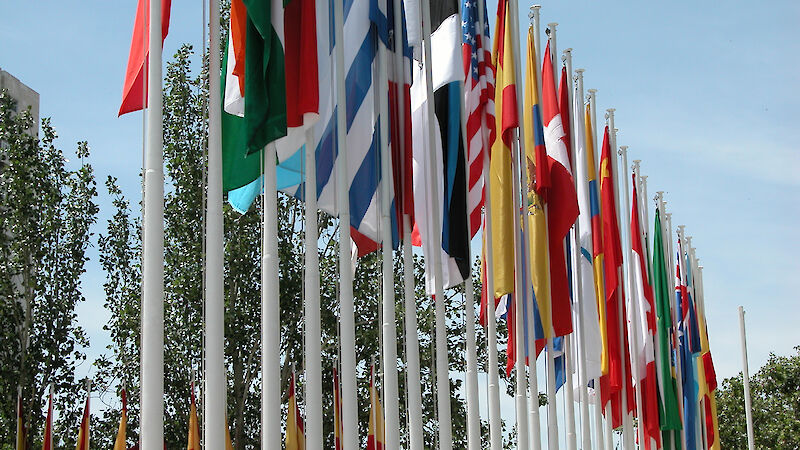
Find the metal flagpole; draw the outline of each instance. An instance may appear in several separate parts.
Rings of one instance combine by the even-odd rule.
[[[748,450],[754,450],[754,435],[752,413],[751,395],[750,391],[749,374],[746,337],[745,320],[745,312],[742,305],[738,307],[739,314],[740,332],[742,348],[743,377],[745,404],[746,420],[748,444]]]
[[[270,142],[263,151],[262,168],[264,178],[262,208],[262,231],[263,241],[262,245],[261,330],[262,411],[261,416],[262,426],[261,446],[262,450],[272,450],[279,449],[281,445],[280,425],[281,421],[280,332],[279,278],[278,269],[279,261],[277,235],[278,220],[277,215],[276,146]]]
[[[532,264],[530,252],[523,252],[524,265],[527,269],[524,274],[523,279],[525,286],[525,301],[528,306],[526,313],[526,318],[528,322],[528,388],[530,392],[530,399],[528,405],[531,449],[538,450],[542,449],[542,434],[539,416],[539,378],[536,368],[536,337],[534,333],[534,316],[533,311],[535,299],[533,293],[533,281],[531,277]],[[534,48],[539,40],[539,13],[540,5],[532,5],[528,14],[528,18],[533,29],[534,41]],[[527,239],[531,239],[531,234],[528,217],[530,206],[527,200],[527,195],[523,195],[522,198],[524,202],[522,228],[523,234]],[[529,183],[527,177],[527,170],[523,168],[519,171],[522,178],[521,186],[528,190]],[[539,79],[539,66],[538,61],[528,62],[534,68],[534,78]],[[541,98],[538,91],[540,83],[536,82],[537,97]],[[523,242],[523,249],[529,249],[527,242]],[[527,152],[523,149],[519,154],[524,156]],[[520,131],[524,137],[525,132],[523,126]],[[522,115],[522,120],[526,117]]]
[[[209,0],[209,20],[210,36],[209,56],[208,151],[206,236],[205,299],[205,343],[204,430],[204,439],[206,448],[224,448],[226,400],[227,385],[225,379],[224,350],[224,281],[223,270],[224,256],[223,231],[222,155],[220,87],[220,55],[219,51],[220,33],[219,0]]]
[[[553,337],[552,336],[546,339],[547,352],[546,357],[547,366],[548,430],[548,446],[550,450],[555,450],[559,448],[559,445],[556,398],[555,373],[555,369]],[[556,29],[557,23],[548,23],[551,56],[555,61],[556,47]],[[556,70],[557,64],[553,63],[554,77],[554,82],[558,79]],[[552,329],[552,324],[545,325]],[[549,208],[545,204],[545,212]],[[549,266],[548,268],[548,278],[549,276]]]
[[[626,350],[624,344],[624,339],[620,338],[620,346],[622,361],[622,376],[623,384],[621,392],[621,402],[623,422],[623,446],[627,449],[632,449],[634,445],[633,435],[631,433],[632,421],[628,411],[627,385],[629,377],[626,368],[625,360]],[[624,223],[623,219],[623,209],[620,203],[620,187],[618,170],[612,171],[615,188],[615,201],[617,205],[618,222],[622,228]],[[610,107],[607,111],[607,116],[610,133],[611,153],[617,155],[616,136],[617,130],[614,125],[614,109]],[[624,299],[618,289],[618,318],[621,334],[625,330],[627,318],[623,314],[623,303]],[[623,266],[618,269],[618,277],[624,280],[627,267],[626,262],[629,256],[623,250]],[[620,229],[620,241],[624,235],[622,229]],[[615,168],[619,169],[619,163],[615,160]]]
[[[395,312],[394,279],[391,214],[393,193],[391,157],[388,140],[389,132],[388,69],[389,61],[386,46],[378,44],[378,79],[377,83],[380,108],[381,188],[381,210],[382,272],[382,318],[383,360],[381,366],[383,377],[385,427],[384,448],[388,450],[399,449],[399,400],[397,354],[396,342],[397,338]]]
[[[567,448],[573,450],[577,448],[577,441],[574,404],[573,359],[573,347],[574,343],[572,334],[564,337],[565,379],[565,413]],[[579,248],[580,248],[578,219],[577,218],[570,233],[572,242],[571,255],[573,272],[572,283],[572,294],[573,322],[582,294]],[[563,123],[564,117],[562,113],[562,127],[572,135],[570,142],[570,152],[573,165],[572,171],[577,193],[577,179],[575,175],[576,149],[575,141],[576,141],[574,113],[569,115],[569,123]],[[572,61],[570,47],[563,51],[561,60],[565,64],[567,75],[568,104],[573,106]],[[575,325],[575,334],[583,332],[579,326]],[[580,311],[577,310],[577,317],[581,316]],[[586,362],[580,360],[578,365]]]
[[[467,409],[467,441],[469,450],[479,450],[481,446],[480,407],[478,381],[477,348],[475,324],[474,291],[472,276],[472,257],[468,247],[467,257],[469,272],[464,284],[465,296],[464,312],[465,316],[465,382]],[[465,161],[465,168],[469,167],[468,139],[467,134],[467,116],[465,102],[465,80],[470,80],[471,76],[467,70],[465,78],[459,81],[460,103],[461,131],[465,149],[464,155]],[[469,179],[465,176],[465,189],[469,193]],[[470,228],[469,219],[465,217],[468,229]],[[483,26],[479,31],[483,36]]]
[[[627,285],[629,296],[630,307],[628,311],[631,339],[630,344],[632,363],[632,374],[636,383],[634,384],[638,424],[636,428],[638,440],[640,447],[645,442],[644,429],[642,421],[643,416],[641,380],[639,372],[638,353],[641,347],[639,342],[647,337],[639,335],[639,328],[636,321],[642,316],[637,312],[641,305],[634,303],[632,295],[634,282],[633,278],[635,259],[632,253],[633,238],[642,241],[642,236],[632,236],[630,226],[632,219],[632,206],[629,193],[631,189],[629,179],[627,160],[627,146],[619,146],[622,158],[625,182],[625,210],[627,214],[628,234],[628,270]],[[639,169],[638,164],[634,166],[635,183],[638,184],[639,178],[638,173]],[[637,195],[637,209],[639,200]]]
[[[531,447],[535,450],[541,450],[541,427],[540,423],[537,360],[534,327],[534,300],[532,281],[530,276],[532,268],[532,258],[529,252],[524,252],[526,270],[524,275],[526,300],[528,306],[526,316],[529,326],[528,338],[529,366],[529,382],[530,400],[528,405]],[[540,5],[532,5],[529,14],[530,25],[533,29],[535,53],[538,54],[539,24]],[[527,203],[527,195],[522,197],[525,202],[523,217],[523,233],[529,240],[531,237],[528,216],[530,207]],[[540,90],[538,61],[534,61],[527,64],[532,64],[537,82],[537,98],[541,98]],[[521,173],[523,179],[522,186],[528,187],[527,171],[522,168]],[[528,245],[525,241],[522,248],[529,249]],[[521,132],[524,136],[524,127]],[[525,150],[520,153],[525,155]]]
[[[487,288],[487,306],[485,311],[488,359],[487,374],[488,407],[490,446],[490,450],[502,450],[502,421],[500,408],[497,339],[497,325],[495,312],[493,263],[492,220],[491,196],[490,170],[489,152],[487,150],[484,154],[484,174],[486,174],[484,189],[485,196],[484,205],[484,216],[485,268]],[[484,0],[478,0],[479,25],[482,31],[485,27]],[[485,117],[483,117],[481,126],[486,128]],[[484,145],[490,144],[484,141]]]
[[[353,291],[353,275],[351,255],[352,245],[350,234],[350,215],[346,137],[347,132],[346,121],[346,114],[337,114],[336,202],[339,214],[339,272],[340,282],[339,289],[340,311],[340,338],[342,377],[342,448],[352,449],[357,448],[359,442],[358,431],[358,413],[356,375],[355,334],[355,321]],[[335,53],[335,84],[337,103],[342,111],[347,109],[345,82],[344,53],[344,29],[343,0],[334,0]],[[277,424],[281,423],[278,417]]]
[[[164,424],[164,350],[164,197],[162,95],[161,0],[152,0],[150,4],[149,23],[158,25],[149,27],[148,102],[147,115],[147,142],[144,167],[143,224],[143,276],[141,363],[141,445],[143,450],[161,450],[163,446]]]
[[[434,249],[432,257],[432,262],[434,271],[435,319],[436,378],[439,448],[443,450],[452,450],[452,428],[451,420],[449,370],[445,314],[445,302],[442,276],[441,257],[441,235],[434,232]],[[433,151],[435,147],[434,130],[435,115],[433,98],[432,63],[430,9],[430,0],[422,0],[422,19],[424,46],[424,61],[427,93],[428,133],[429,163],[432,168],[436,167],[436,156]],[[431,217],[432,223],[437,224],[441,223],[439,198],[433,194]],[[436,186],[436,180],[431,172],[429,181],[431,186]]]
[[[672,213],[666,213],[667,225],[668,232],[667,233],[669,245],[670,258],[670,263],[672,284],[672,292],[673,298],[676,287],[675,284],[675,276],[677,269],[675,258],[676,254],[675,252],[672,221]],[[680,375],[682,372],[682,361],[680,357],[676,357],[676,365],[678,396],[678,403],[681,413],[681,417],[684,417],[683,392],[683,381]],[[678,301],[674,298],[671,301],[673,313],[673,333],[677,338],[680,325],[677,319],[677,307],[674,302]],[[682,448],[686,447],[685,427],[682,427],[680,431],[680,440]]]
[[[587,319],[580,309],[577,335],[579,342],[578,349],[579,365],[580,397],[582,436],[582,445],[583,449],[591,449],[591,435],[589,415],[588,386],[589,381],[586,369],[587,360],[586,349],[585,323]],[[585,125],[583,120],[584,90],[584,82],[583,77],[584,69],[576,69],[577,90],[579,94],[578,102],[574,102],[578,107],[574,112],[575,134],[584,132],[578,128]],[[596,300],[595,296],[593,292],[584,297],[582,291],[582,279],[578,273],[575,277],[579,279],[578,298],[580,302]],[[576,255],[579,263],[581,256],[581,251],[576,250]],[[580,236],[578,227],[576,221],[576,236]],[[576,157],[573,157],[573,161],[577,161],[577,157],[581,157],[576,153]],[[580,244],[580,240],[578,237],[575,244]],[[580,185],[576,181],[576,187]],[[578,263],[575,267],[579,267]]]
[[[305,371],[306,431],[306,448],[310,450],[321,450],[323,446],[323,427],[321,343],[320,281],[318,243],[318,220],[315,146],[313,144],[312,130],[308,129],[305,133],[305,262],[305,337],[304,341],[305,351]]]
[[[519,213],[513,214],[514,232],[514,249],[515,281],[514,296],[516,360],[515,365],[515,384],[517,448],[524,449],[529,447],[528,422],[527,385],[525,363],[524,310],[522,305],[525,301],[527,288],[525,281],[523,260],[525,252],[525,247],[520,234],[523,230]],[[515,77],[516,102],[518,118],[521,123],[523,116],[522,100],[524,96],[522,87],[519,21],[519,6],[517,0],[509,0],[509,21],[511,25],[512,43]],[[520,125],[516,134],[517,138],[512,146],[512,191],[514,211],[520,211],[521,207],[520,164],[520,154],[525,150],[525,138]]]
[[[611,450],[611,419],[610,402],[606,407],[607,419],[604,424],[602,416],[603,412],[602,397],[600,379],[594,379],[595,393],[595,409],[594,420],[597,445],[598,449]],[[597,144],[598,138],[596,116],[596,107],[597,89],[588,89],[588,98],[590,106],[590,116],[592,132],[595,163],[595,168],[600,167],[599,162],[600,151]],[[597,300],[605,303],[605,298]]]

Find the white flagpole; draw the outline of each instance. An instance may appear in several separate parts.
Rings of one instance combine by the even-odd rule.
[[[439,446],[440,450],[452,450],[452,431],[450,403],[450,391],[445,302],[442,276],[441,257],[442,247],[440,234],[434,232],[434,249],[432,257],[426,264],[433,264],[434,274],[435,308],[436,387],[437,395],[438,426]],[[430,0],[422,0],[422,20],[424,47],[424,61],[427,93],[428,133],[429,162],[431,167],[435,167],[436,156],[433,151],[435,147],[434,130],[435,115],[433,97],[431,34]],[[432,223],[437,224],[441,223],[439,198],[433,194],[431,217]],[[436,186],[436,181],[431,172],[429,181],[431,186]]]
[[[493,267],[494,269],[493,257],[491,201],[490,166],[489,152],[487,150],[484,154],[484,171],[485,177],[484,193],[485,197],[484,204],[484,228],[485,256],[486,290],[488,298],[485,312],[488,360],[487,371],[487,380],[490,450],[502,450],[502,421],[500,408],[497,339],[497,325],[495,313]],[[478,6],[479,26],[482,31],[485,27],[484,0],[478,0]],[[487,126],[484,115],[481,125],[485,130]],[[484,145],[488,147],[489,142],[485,141]]]
[[[305,361],[306,441],[306,448],[310,450],[321,450],[323,446],[322,387],[321,344],[320,281],[318,243],[318,219],[315,147],[313,143],[312,129],[305,132],[305,261],[305,337],[304,341],[305,351]]]
[[[529,448],[527,383],[526,374],[523,305],[527,296],[527,288],[524,275],[523,262],[526,247],[521,239],[520,233],[523,229],[519,214],[513,214],[514,234],[513,238],[514,246],[515,283],[514,294],[516,361],[515,362],[515,390],[517,448],[524,449]],[[519,6],[517,0],[509,0],[509,21],[511,25],[513,58],[514,62],[516,98],[520,100],[524,98],[521,70],[520,34],[519,29]],[[517,128],[517,138],[512,148],[512,202],[514,211],[520,211],[521,206],[520,165],[520,156],[525,148],[524,133],[521,126]],[[516,101],[518,118],[523,118],[522,101]]]
[[[342,375],[342,448],[355,449],[359,445],[358,428],[358,414],[356,374],[355,335],[355,319],[353,294],[352,245],[350,233],[350,215],[346,134],[346,114],[341,113],[337,115],[336,202],[339,213],[339,266],[340,340]],[[335,71],[337,104],[342,112],[347,109],[346,98],[344,56],[344,29],[343,0],[334,0],[335,53]]]
[[[622,363],[622,378],[623,384],[621,392],[621,403],[623,422],[623,447],[631,450],[634,446],[634,441],[632,433],[632,419],[628,413],[627,384],[630,377],[626,370],[625,357],[627,350],[624,345],[623,332],[626,328],[627,318],[622,314],[624,300],[618,290],[618,318],[620,329],[620,344]],[[611,172],[614,178],[615,192],[615,200],[617,207],[618,221],[620,228],[620,240],[622,240],[624,233],[623,207],[620,203],[620,186],[618,169]],[[608,108],[607,113],[610,136],[611,154],[617,154],[616,137],[616,130],[614,122],[614,108]],[[619,278],[623,280],[627,267],[626,261],[630,258],[623,250],[623,265],[618,271]],[[619,169],[619,163],[615,160],[615,168]]]
[[[141,363],[141,444],[143,450],[161,450],[163,446],[164,424],[163,414],[164,380],[164,196],[162,98],[161,0],[152,0],[150,4],[149,23],[157,25],[149,27],[149,62],[148,67],[147,140],[144,171],[143,220],[143,276]]]
[[[279,281],[278,266],[279,262],[277,236],[278,219],[277,212],[276,149],[274,143],[265,145],[262,170],[264,178],[262,212],[262,262],[261,275],[262,279],[261,298],[261,365],[262,379],[261,414],[262,426],[261,446],[262,450],[272,450],[279,449],[281,444],[281,386],[280,363],[280,330]]]
[[[550,450],[555,450],[559,448],[559,444],[556,397],[555,370],[553,336],[546,339],[547,351],[546,357],[547,367],[547,378],[548,436],[548,446]],[[557,23],[548,23],[551,58],[553,59],[554,83],[556,83],[558,79],[555,61],[556,47],[556,29]],[[552,323],[546,325],[552,328]]]
[[[565,413],[567,448],[573,450],[577,449],[577,441],[574,404],[573,358],[573,347],[574,343],[572,334],[564,337],[565,379]],[[571,231],[571,255],[573,275],[572,280],[572,310],[578,308],[582,293],[580,258],[579,226],[577,218]],[[576,147],[575,143],[576,135],[574,125],[574,113],[569,115],[569,123],[563,123],[565,117],[562,113],[562,124],[566,132],[571,134],[569,153],[572,155],[571,159],[573,163],[572,171],[574,184],[577,190],[578,182],[575,169],[576,156]],[[561,59],[565,66],[567,74],[568,105],[573,106],[572,65],[571,48],[567,48],[562,53]],[[575,311],[573,311],[573,322],[576,334],[582,332],[579,325],[574,323]],[[581,316],[579,309],[576,315]],[[585,361],[579,361],[579,365]]]
[[[665,213],[667,224],[667,240],[669,247],[669,266],[671,270],[672,296],[670,303],[672,304],[673,332],[677,337],[680,325],[677,319],[677,309],[675,295],[675,275],[677,270],[676,263],[676,255],[674,243],[672,220],[672,213]],[[682,371],[682,361],[679,355],[676,359],[677,384],[679,409],[684,416],[683,393],[683,381],[680,375]],[[685,429],[686,428],[682,427],[679,434],[682,449],[686,447]]]
[[[389,60],[387,48],[379,42],[378,49],[378,73],[377,90],[380,104],[381,166],[381,215],[382,266],[382,312],[383,362],[381,366],[383,377],[385,427],[384,448],[388,450],[399,449],[399,400],[397,354],[397,337],[395,313],[394,279],[391,214],[392,204],[391,200],[393,192],[391,158],[388,139],[389,133],[388,70]]]
[[[630,226],[632,219],[632,204],[630,198],[631,187],[627,161],[627,146],[620,146],[625,180],[625,207],[629,236],[627,248],[628,256],[628,268],[627,287],[629,294],[629,307],[628,312],[631,338],[630,343],[630,348],[632,363],[632,372],[635,382],[635,395],[638,424],[636,428],[638,440],[640,447],[645,442],[644,429],[642,421],[643,415],[641,382],[642,378],[639,373],[638,354],[641,347],[640,342],[647,337],[639,335],[639,328],[637,324],[640,317],[638,310],[641,305],[633,301],[632,295],[634,287],[633,275],[636,271],[632,268],[637,263],[633,255],[632,244],[634,239],[642,240],[642,236],[632,236]],[[638,184],[638,165],[634,166],[635,183]],[[637,195],[637,209],[639,200]],[[637,185],[637,193],[639,189]]]
[[[224,348],[224,270],[222,166],[222,156],[220,87],[220,55],[219,51],[220,33],[219,0],[209,0],[209,85],[208,118],[209,122],[208,141],[208,154],[206,223],[205,314],[205,348],[204,425],[204,441],[206,448],[224,448],[226,400],[227,386],[225,380]]]
[[[538,377],[535,351],[534,318],[534,300],[532,281],[530,277],[532,263],[530,254],[526,253],[526,264],[527,270],[525,274],[527,311],[527,319],[529,326],[528,333],[529,365],[528,369],[530,398],[528,407],[529,413],[531,449],[541,450],[541,429],[539,407]],[[533,29],[534,35],[534,48],[538,59],[539,25],[540,5],[532,5],[529,14],[530,25]],[[527,201],[524,208],[523,232],[527,238],[531,239],[528,217],[528,208]],[[533,61],[534,74],[537,81],[537,98],[541,98],[540,89],[538,61]],[[528,186],[526,169],[522,169],[523,186]],[[528,248],[528,243],[523,243],[524,248]],[[524,127],[522,133],[524,134]]]
[[[589,383],[586,367],[587,362],[586,347],[585,325],[587,318],[583,316],[582,309],[580,311],[577,336],[579,341],[578,352],[579,362],[580,398],[582,434],[582,445],[583,449],[592,449],[589,413],[588,382]],[[581,132],[578,127],[584,127],[583,113],[584,97],[584,82],[583,77],[584,69],[576,69],[577,89],[579,93],[579,100],[578,104],[581,108],[575,111],[574,127],[576,134]],[[578,272],[577,277],[579,281],[578,297],[580,302],[596,300],[594,292],[592,292],[583,297],[581,278]],[[576,254],[579,263],[581,258],[579,249]],[[576,235],[580,236],[578,226],[576,221]],[[580,245],[579,237],[576,240],[576,244]],[[573,157],[573,161],[577,161],[577,157]],[[576,181],[576,186],[580,185]],[[576,264],[577,268],[581,264]]]
[[[594,380],[596,397],[594,420],[597,445],[598,449],[611,450],[612,444],[611,416],[610,403],[606,405],[607,420],[604,422],[602,417],[603,413],[603,406],[601,403],[602,395],[601,393],[600,378]],[[594,149],[595,167],[599,167],[599,161],[601,150],[597,144],[599,139],[597,131],[596,109],[597,89],[588,89],[588,96],[590,107],[591,115],[590,115]],[[597,300],[605,303],[605,298]]]
[[[469,274],[464,283],[465,295],[465,360],[466,364],[465,375],[465,383],[467,410],[467,441],[469,450],[479,450],[481,446],[480,407],[478,381],[477,348],[475,324],[474,289],[472,275],[472,253],[468,251],[468,260]],[[469,169],[469,162],[467,128],[467,115],[465,103],[465,81],[471,76],[467,73],[464,80],[459,81],[461,95],[460,107],[462,140],[464,144],[465,168]],[[465,176],[465,190],[469,192],[469,179]],[[469,218],[465,217],[467,223],[468,233],[470,227]],[[483,35],[483,26],[478,31]]]
[[[413,450],[423,450],[423,428],[421,402],[420,365],[419,344],[417,326],[416,303],[414,291],[414,281],[410,216],[403,214],[404,226],[403,250],[404,272],[404,301],[405,317],[406,365],[406,388],[408,400],[408,449]]]

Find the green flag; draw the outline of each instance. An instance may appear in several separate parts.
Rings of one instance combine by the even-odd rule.
[[[654,232],[653,251],[653,260],[652,264],[655,295],[657,323],[657,371],[660,394],[660,424],[665,439],[670,439],[670,430],[681,430],[681,422],[676,389],[676,381],[673,375],[671,359],[671,342],[670,335],[672,328],[672,321],[670,305],[670,292],[665,258],[664,243],[662,236],[660,214],[656,209]]]

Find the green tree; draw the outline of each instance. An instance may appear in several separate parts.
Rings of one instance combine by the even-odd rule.
[[[53,144],[57,136],[48,119],[42,119],[41,139],[26,132],[34,122],[28,111],[16,112],[16,104],[4,90],[0,95],[0,153],[3,159],[0,169],[0,299],[0,441],[11,442],[15,434],[17,387],[22,387],[26,423],[29,430],[29,447],[35,447],[42,432],[44,399],[50,383],[55,385],[55,406],[60,411],[54,428],[59,435],[71,435],[81,410],[81,400],[85,395],[82,381],[75,378],[75,369],[86,358],[82,349],[89,345],[84,330],[78,326],[75,307],[84,300],[80,283],[87,259],[86,251],[92,236],[91,227],[96,221],[98,209],[94,199],[97,195],[93,169],[88,162],[89,148],[86,142],[78,142],[76,169],[70,169],[63,152]]]
[[[756,448],[775,449],[800,449],[800,346],[795,347],[796,354],[789,356],[770,355],[766,363],[750,380],[755,444]],[[737,376],[725,379],[717,393],[717,400],[721,447],[728,449],[747,449],[746,421],[744,398],[743,376],[740,372]]]

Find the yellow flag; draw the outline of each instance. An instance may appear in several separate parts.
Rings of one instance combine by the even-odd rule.
[[[496,69],[496,80],[494,96],[495,106],[495,134],[491,149],[490,171],[489,175],[492,229],[492,246],[493,266],[490,271],[494,281],[495,298],[512,292],[514,287],[514,239],[512,191],[511,148],[513,137],[513,131],[518,125],[512,44],[511,25],[506,19],[509,15],[509,0],[499,0],[495,31],[497,38],[493,44],[492,63]]]
[[[226,414],[225,422],[225,426],[226,440],[225,444],[226,448],[225,450],[233,450],[232,442],[231,440],[229,428],[228,423],[227,415]]]

